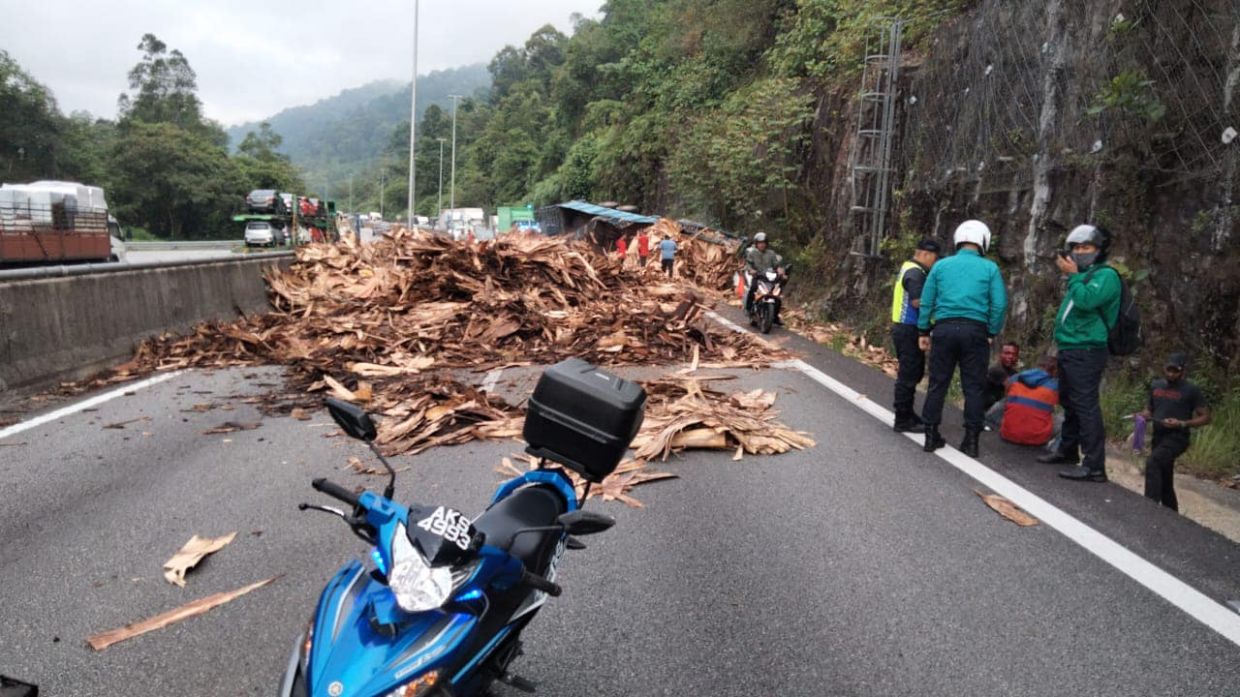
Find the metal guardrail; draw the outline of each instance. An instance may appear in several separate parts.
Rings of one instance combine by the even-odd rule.
[[[217,264],[233,264],[253,260],[276,260],[295,257],[293,250],[292,251],[267,252],[238,255],[234,258],[217,258],[182,260],[158,262],[116,263],[62,265],[0,270],[0,282],[89,275],[190,266],[197,266]]]
[[[244,240],[217,240],[195,241],[125,241],[126,251],[153,251],[176,250],[197,250],[230,249],[244,246]]]

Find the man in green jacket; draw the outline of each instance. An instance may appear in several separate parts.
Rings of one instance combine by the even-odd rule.
[[[961,224],[954,233],[955,255],[934,264],[926,280],[918,313],[919,345],[923,351],[929,350],[929,387],[922,414],[925,431],[924,451],[931,452],[946,445],[939,431],[944,403],[953,374],[959,365],[965,401],[965,435],[959,450],[973,458],[978,455],[980,434],[983,428],[987,368],[992,340],[1002,329],[1006,318],[1007,294],[998,265],[984,257],[990,243],[991,233],[985,224],[975,219]]]
[[[1122,287],[1118,272],[1105,264],[1112,240],[1111,233],[1101,226],[1081,225],[1071,231],[1066,242],[1068,252],[1058,254],[1057,265],[1067,278],[1067,290],[1056,318],[1055,337],[1058,348],[1060,394],[1065,413],[1061,442],[1057,452],[1038,458],[1043,463],[1074,465],[1058,473],[1061,477],[1079,481],[1106,482],[1105,453],[1105,430],[1098,392],[1108,357],[1108,338],[1119,317]]]

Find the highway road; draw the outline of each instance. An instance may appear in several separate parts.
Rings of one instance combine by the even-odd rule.
[[[980,462],[950,450],[932,456],[879,420],[891,390],[887,377],[793,336],[780,336],[806,360],[761,371],[734,371],[737,389],[776,388],[785,423],[812,433],[819,445],[805,452],[732,461],[729,454],[693,453],[662,465],[681,477],[635,489],[642,509],[591,502],[619,519],[616,527],[565,558],[559,570],[565,594],[550,602],[526,634],[526,654],[514,667],[546,696],[621,695],[1178,695],[1208,697],[1240,694],[1240,617],[1224,603],[1240,598],[1240,552],[1236,545],[1117,486],[1064,482],[1026,451],[984,440]],[[293,640],[310,615],[319,588],[341,563],[366,551],[335,519],[296,512],[296,503],[321,498],[308,487],[312,476],[381,486],[381,482],[343,469],[349,456],[367,457],[364,448],[337,436],[324,413],[309,421],[262,417],[244,399],[279,381],[275,368],[187,372],[0,438],[0,672],[36,682],[50,695],[254,695],[274,692]],[[397,460],[400,498],[479,511],[500,479],[494,466],[519,443],[473,443]],[[275,576],[280,580],[205,615],[94,653],[84,637],[152,615],[195,598]],[[191,536],[233,532],[238,539],[190,574],[185,590],[165,583],[159,566]],[[975,493],[1002,489],[1044,520],[1024,529],[997,516]],[[499,384],[515,398],[532,388],[533,373],[508,371]],[[262,421],[258,429],[222,435],[202,435],[224,421]]]

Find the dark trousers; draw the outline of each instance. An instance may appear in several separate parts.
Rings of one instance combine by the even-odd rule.
[[[670,277],[673,275],[674,259],[662,259],[661,262],[663,271]]]
[[[1174,489],[1174,465],[1177,458],[1187,450],[1190,444],[1189,432],[1185,430],[1171,430],[1155,429],[1152,442],[1152,452],[1146,462],[1145,481],[1145,496],[1173,510],[1178,511],[1178,501]]]
[[[894,390],[894,400],[893,405],[897,421],[904,419],[912,419],[915,415],[914,406],[916,387],[924,377],[926,357],[918,344],[919,333],[915,324],[892,324],[892,339],[899,365]]]
[[[941,422],[944,404],[953,374],[959,365],[961,384],[965,398],[965,429],[972,431],[981,431],[983,427],[987,364],[989,359],[989,344],[986,327],[982,323],[945,321],[938,322],[932,331],[932,343],[929,360],[929,387],[922,414],[924,422],[928,425],[937,427]]]
[[[1099,398],[1100,385],[1105,368],[1108,354],[1106,349],[1061,350],[1058,355],[1060,400],[1065,412],[1065,416],[1059,453],[1074,459],[1082,455],[1082,464],[1095,472],[1105,472],[1105,430]]]

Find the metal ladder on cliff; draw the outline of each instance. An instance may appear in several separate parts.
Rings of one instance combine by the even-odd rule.
[[[858,98],[857,133],[851,153],[851,168],[852,212],[857,233],[852,254],[868,257],[878,257],[889,211],[896,108],[904,19],[888,19],[867,42],[863,67],[861,91]]]

